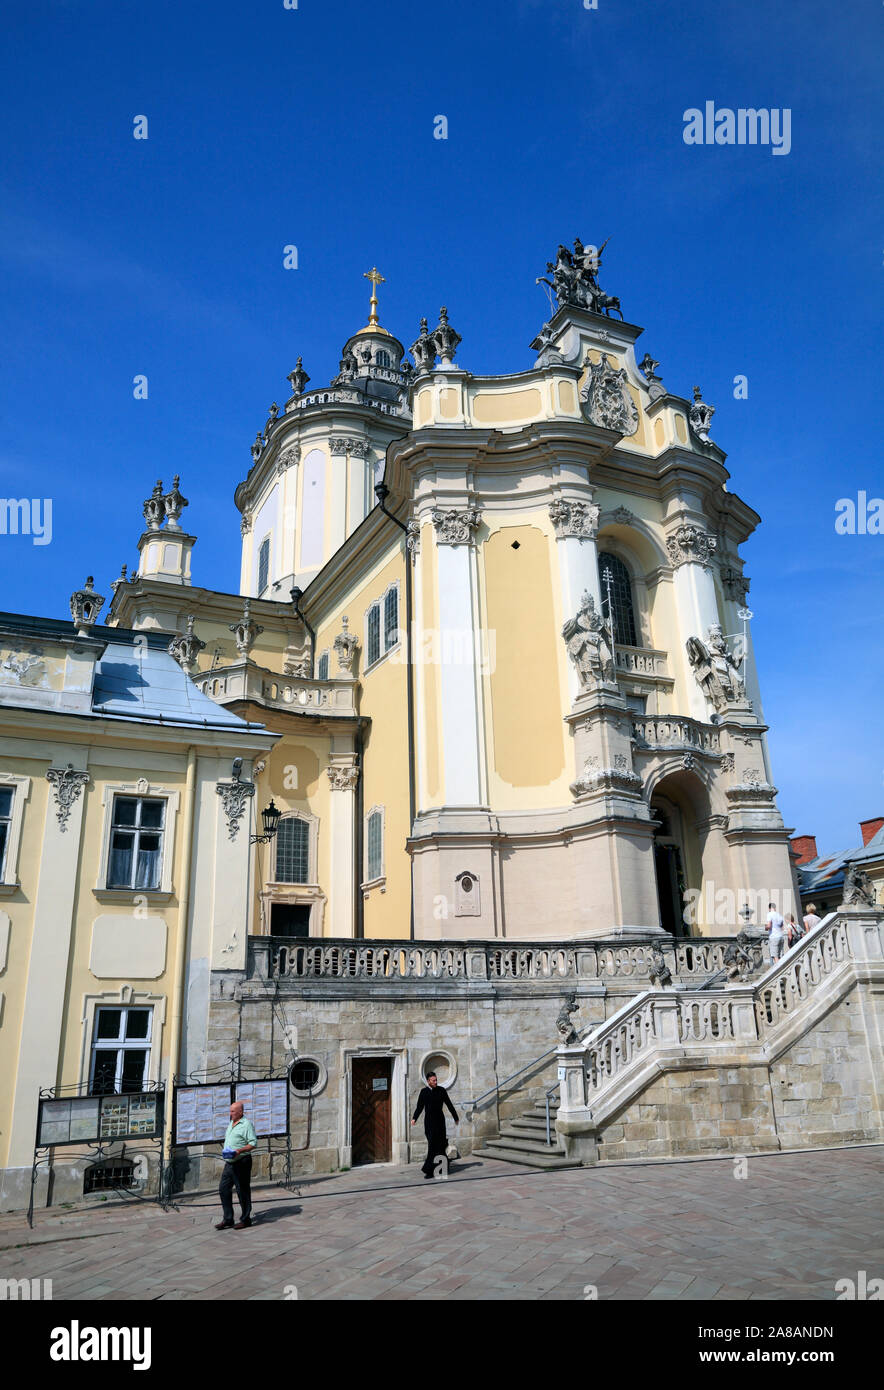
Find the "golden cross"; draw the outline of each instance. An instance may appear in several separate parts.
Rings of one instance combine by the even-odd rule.
[[[370,271],[364,273],[364,278],[368,278],[372,284],[372,294],[370,302],[370,308],[369,327],[379,327],[379,322],[377,312],[378,301],[377,294],[377,286],[381,283],[385,283],[385,278],[379,272],[375,266]]]

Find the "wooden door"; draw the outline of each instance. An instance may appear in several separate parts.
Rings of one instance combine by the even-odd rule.
[[[352,1165],[391,1161],[392,1153],[392,1119],[391,1100],[392,1058],[354,1058],[352,1062]]]

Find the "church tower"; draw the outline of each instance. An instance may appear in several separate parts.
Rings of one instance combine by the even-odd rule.
[[[411,420],[407,397],[412,366],[404,358],[404,345],[379,323],[377,289],[384,279],[374,266],[366,275],[372,286],[368,323],[344,342],[338,373],[326,388],[307,390],[309,379],[300,359],[288,377],[293,392],[280,415],[275,403],[251,449],[254,464],[234,495],[242,517],[241,594],[257,598],[286,599],[292,586],[305,587],[375,506],[374,485],[381,480],[387,446],[407,431]]]

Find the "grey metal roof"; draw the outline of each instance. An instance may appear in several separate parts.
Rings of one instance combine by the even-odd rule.
[[[108,647],[96,665],[92,703],[94,713],[176,724],[190,724],[243,730],[262,726],[250,725],[203,694],[166,649],[129,640],[117,644],[114,629],[105,629],[101,635],[108,637]]]

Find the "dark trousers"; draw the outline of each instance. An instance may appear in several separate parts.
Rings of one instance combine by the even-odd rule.
[[[436,1161],[441,1157],[442,1161],[439,1170],[447,1177],[449,1165],[446,1155],[447,1143],[447,1134],[445,1125],[443,1120],[441,1124],[437,1124],[430,1128],[425,1128],[428,1149],[427,1158],[422,1166],[422,1170],[426,1176],[434,1176],[437,1170]]]
[[[251,1194],[250,1190],[252,1158],[249,1153],[235,1161],[226,1161],[219,1184],[219,1192],[224,1221],[233,1223],[234,1217],[232,1194],[235,1189],[241,1208],[243,1221],[251,1218]]]

